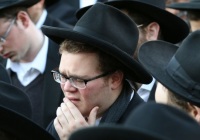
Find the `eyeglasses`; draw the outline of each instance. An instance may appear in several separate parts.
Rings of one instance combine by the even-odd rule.
[[[4,43],[6,40],[6,39],[10,32],[13,25],[14,25],[16,18],[14,18],[11,22],[9,26],[4,35],[0,37],[0,43]]]
[[[143,26],[143,24],[142,24],[136,26],[139,28]]]
[[[102,74],[86,80],[87,79],[83,79],[75,77],[68,77],[64,75],[63,75],[59,72],[56,70],[52,70],[51,72],[53,75],[54,80],[59,83],[61,84],[65,84],[65,83],[68,79],[70,83],[73,87],[80,89],[85,89],[88,82],[94,80],[108,75],[113,73],[114,71],[107,72]]]

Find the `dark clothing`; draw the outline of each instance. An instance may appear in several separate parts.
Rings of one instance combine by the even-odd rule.
[[[44,75],[41,75],[41,74],[29,84],[27,86],[23,86],[20,82],[17,77],[17,74],[14,72],[10,71],[10,73],[13,85],[14,85],[23,90],[28,96],[31,102],[32,107],[32,111],[34,115],[32,116],[32,120],[36,123],[41,126],[44,126],[42,118],[43,114],[43,107],[44,107],[42,103],[42,98],[43,98],[41,93],[42,93],[44,85]]]
[[[59,1],[48,7],[46,7],[46,8],[48,12],[49,13],[54,17],[58,18],[59,19],[65,23],[69,24],[73,26],[76,24],[77,20],[76,16],[75,15],[77,9],[74,7],[70,5],[66,2],[64,1],[66,0],[59,0]]]
[[[64,22],[74,26],[78,20],[76,17],[76,12],[80,7],[79,8],[80,3],[79,5],[79,0],[60,0],[56,2],[52,5],[47,7],[47,11],[53,16],[63,21]],[[97,2],[105,2],[108,0],[97,0]],[[61,11],[63,12],[60,12]]]
[[[120,124],[124,123],[127,118],[132,111],[139,105],[144,102],[137,93],[134,93],[134,95],[130,102],[130,98],[132,91],[131,89],[130,91],[130,84],[128,88],[127,86],[126,89],[124,89],[118,98],[113,104],[105,113],[101,119],[100,123],[99,125],[107,123]],[[59,137],[55,129],[52,121],[49,125],[46,130],[51,134],[58,140],[59,140]]]
[[[72,29],[74,27],[72,25],[65,23],[62,21],[58,19],[53,17],[52,15],[48,14],[47,15],[47,16],[43,25],[51,26],[55,27],[66,28]]]
[[[60,58],[59,51],[59,46],[52,41],[50,39],[48,48],[47,59],[45,70],[46,71],[27,86],[23,87],[16,81],[16,77],[15,76],[15,81],[12,81],[12,84],[27,91],[31,100],[32,107],[35,113],[34,115],[33,113],[33,118],[37,119],[35,123],[40,123],[40,127],[41,125],[45,129],[50,122],[50,121],[56,117],[56,111],[63,99],[64,95],[60,87],[60,85],[55,82],[52,76],[51,71],[53,69],[59,66]],[[4,62],[7,60],[4,60],[3,64],[7,64]],[[9,74],[13,74],[10,71]]]
[[[155,82],[150,92],[150,93],[149,97],[148,102],[151,101],[155,101],[155,93],[157,85],[157,82]]]

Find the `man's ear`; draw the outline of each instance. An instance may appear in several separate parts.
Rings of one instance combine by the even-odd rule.
[[[23,11],[19,11],[16,18],[17,18],[17,24],[24,26],[24,28],[27,28],[30,24],[31,19],[30,18],[27,12]]]
[[[156,22],[152,22],[145,28],[146,34],[146,39],[149,41],[153,40],[157,40],[159,35],[160,27],[160,25]]]
[[[200,123],[200,108],[190,103],[188,103],[189,109],[190,109],[190,113],[195,119],[197,121]]]
[[[123,82],[124,75],[122,71],[118,71],[114,72],[110,77],[111,81],[111,88],[113,89],[117,89],[120,85],[121,87],[122,80]]]

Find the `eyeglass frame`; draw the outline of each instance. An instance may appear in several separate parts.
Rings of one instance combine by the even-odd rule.
[[[140,24],[136,26],[138,27],[136,28],[139,28],[143,26],[144,26],[144,24]]]
[[[56,69],[52,70],[51,72],[55,81],[56,82],[61,84],[65,84],[68,79],[70,83],[73,87],[80,89],[85,89],[88,82],[95,80],[99,78],[101,78],[111,74],[115,72],[117,70],[113,71],[115,70],[107,72],[106,72],[102,74],[101,74],[89,79],[84,79],[73,77],[67,77],[67,76],[62,74]],[[85,86],[82,88],[78,87],[74,84],[73,79],[74,79],[78,80],[76,79],[81,80],[83,81]],[[56,77],[55,79],[56,76],[54,76],[55,73],[60,75],[61,76],[65,78],[65,82],[61,82],[61,79],[60,82],[56,80]]]
[[[10,23],[10,24],[7,29],[3,36],[0,36],[0,43],[5,43],[6,39],[8,36],[10,32],[12,27],[14,24],[16,20],[16,18],[17,17],[13,18],[11,22]]]

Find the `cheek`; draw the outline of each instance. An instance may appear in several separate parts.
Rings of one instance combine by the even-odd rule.
[[[64,85],[62,84],[60,84],[60,86],[63,92],[64,92]]]
[[[93,86],[93,88],[89,88],[89,87],[83,91],[80,90],[81,98],[82,98],[84,103],[86,106],[90,106],[92,108],[96,106],[100,106],[98,107],[102,106],[103,103],[105,99],[106,90],[105,87],[101,87],[103,86],[95,85],[97,86]]]
[[[168,104],[168,93],[165,92],[167,91],[164,91],[162,87],[158,85],[158,86],[155,93],[155,99],[157,103],[161,103]]]

